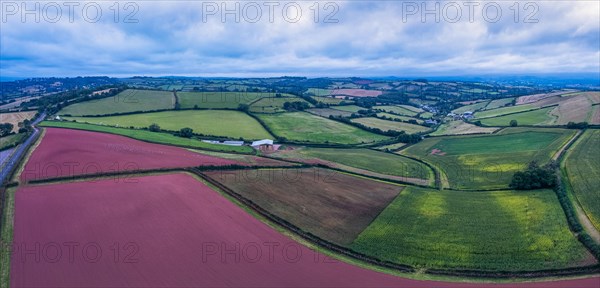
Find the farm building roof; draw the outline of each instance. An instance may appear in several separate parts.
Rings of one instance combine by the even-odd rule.
[[[267,139],[263,139],[265,140],[261,140],[252,142],[251,146],[255,146],[266,145],[273,145],[273,140]]]
[[[237,146],[241,146],[245,143],[242,141],[224,141],[223,144],[226,145]]]

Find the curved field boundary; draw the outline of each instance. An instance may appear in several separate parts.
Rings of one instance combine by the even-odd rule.
[[[382,260],[375,257],[369,256],[330,242],[305,231],[285,220],[275,215],[264,209],[252,201],[239,194],[199,171],[191,168],[190,172],[200,177],[204,180],[238,201],[260,215],[279,226],[299,236],[303,239],[318,246],[334,252],[374,266],[406,273],[418,271],[414,267],[407,265]],[[419,270],[420,273],[439,275],[465,277],[497,279],[516,278],[533,278],[559,276],[569,276],[592,275],[600,272],[600,264],[595,265],[563,269],[555,269],[532,271],[496,271],[474,270],[459,270],[429,269]]]
[[[565,188],[568,197],[572,204],[575,213],[578,217],[580,223],[591,238],[600,246],[600,231],[597,230],[588,217],[583,208],[580,202],[578,197],[573,193],[573,189],[570,180],[566,171],[566,167],[565,158],[567,157],[571,147],[577,143],[585,131],[586,130],[581,130],[572,141],[565,146],[559,155],[557,155],[557,161],[559,161],[560,167],[560,176],[565,184],[564,190]]]
[[[580,138],[584,131],[583,130],[579,130],[568,142],[553,155],[552,160],[554,160],[563,159],[567,149],[568,149]]]
[[[440,189],[442,189],[442,178],[439,170],[429,163],[420,159],[402,154],[394,153],[397,151],[403,150],[406,146],[403,147],[392,152],[385,151],[381,151],[381,152],[393,154],[393,155],[408,158],[423,164],[426,166],[433,172],[434,176],[434,187]],[[375,151],[379,151],[381,150],[377,150]],[[371,149],[374,150],[376,149]]]
[[[351,167],[351,166],[336,163],[339,167],[329,163],[333,163],[335,162],[322,160],[321,162],[317,163],[313,163],[298,161],[287,159],[274,157],[266,155],[263,155],[262,157],[274,160],[283,161],[300,165],[301,166],[290,167],[288,168],[310,167],[314,167],[323,168],[336,171],[355,176],[374,180],[387,182],[396,184],[407,185],[415,186],[425,188],[432,188],[431,186],[427,185],[420,184],[420,181],[416,181],[412,182],[408,180],[403,180],[399,178],[407,178],[397,176],[387,175],[363,169]],[[347,167],[353,168],[354,171],[342,168]],[[359,173],[363,171],[369,173],[367,174]],[[287,167],[275,167],[278,169]],[[395,156],[405,156],[401,155],[395,154]],[[419,162],[418,159],[412,159]],[[435,176],[435,170],[433,170],[434,174]],[[375,150],[381,152],[383,151]]]
[[[428,162],[421,159],[403,154],[397,153],[395,152],[399,152],[403,150],[404,150],[410,146],[415,144],[417,143],[412,143],[414,144],[410,144],[406,145],[400,149],[396,150],[393,154],[403,156],[421,163],[429,167],[434,173],[435,188],[442,190],[443,189],[447,189],[448,186],[449,188],[449,183],[448,178],[443,169],[439,168],[432,164]]]
[[[230,197],[234,199],[244,206],[278,226],[300,237],[304,240],[335,254],[344,256],[372,266],[402,273],[414,273],[418,271],[412,266],[381,260],[377,258],[357,252],[322,239],[295,226],[284,219],[272,214],[255,203],[228,188],[204,174],[201,170],[194,168],[173,168],[168,171],[164,170],[146,171],[125,171],[110,173],[106,173],[101,176],[97,175],[82,175],[74,177],[65,177],[63,180],[58,178],[41,180],[34,184],[42,184],[65,181],[65,180],[78,181],[102,177],[136,175],[179,172],[187,172],[195,175],[217,188]],[[554,269],[534,271],[491,271],[469,270],[455,270],[435,269],[417,270],[421,273],[444,276],[477,278],[484,279],[505,279],[518,278],[529,279],[545,277],[594,275],[600,273],[600,264],[595,265],[563,269]],[[220,167],[215,167],[214,171],[218,171]],[[280,170],[283,167],[275,167]]]
[[[403,272],[415,272],[414,268],[409,266],[380,260],[363,254],[358,253],[346,248],[320,238],[310,233],[304,231],[296,226],[264,209],[257,204],[230,189],[219,182],[211,178],[200,171],[191,168],[191,172],[227,194],[260,215],[291,232],[310,242],[334,252],[375,265]]]
[[[574,211],[578,218],[580,224],[587,234],[594,240],[597,245],[600,245],[600,232],[597,230],[588,217],[585,211],[584,211],[580,202],[576,195],[574,195],[572,186],[565,170],[561,167],[560,173],[563,180],[561,181],[564,183],[566,192],[568,197],[572,204]]]
[[[575,137],[575,141],[572,141],[567,144],[557,158],[560,167],[556,169],[557,186],[554,190],[567,218],[567,221],[571,230],[577,238],[590,252],[596,259],[600,261],[600,246],[597,241],[587,232],[590,228],[592,234],[597,234],[598,232],[589,221],[583,210],[577,202],[572,200],[573,196],[576,200],[576,196],[571,193],[569,180],[563,168],[565,155],[572,146],[580,137],[584,133],[580,133]],[[583,228],[585,224],[588,229]],[[562,181],[564,177],[566,181]],[[584,223],[582,224],[582,219]]]

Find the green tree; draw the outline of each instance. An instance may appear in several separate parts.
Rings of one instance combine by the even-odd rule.
[[[556,177],[555,173],[556,165],[555,163],[551,163],[541,168],[535,161],[530,163],[525,171],[520,171],[515,173],[509,185],[510,188],[518,190],[529,190],[545,188],[553,188],[556,184]]]
[[[510,124],[511,127],[517,127],[518,125],[518,124],[517,120],[511,120],[509,124]]]
[[[159,125],[155,123],[151,124],[148,128],[148,130],[153,132],[157,132],[161,131],[161,129]]]
[[[237,110],[244,112],[248,112],[249,110],[249,105],[247,104],[239,104]]]
[[[0,137],[6,136],[10,134],[11,133],[13,128],[13,124],[9,123],[3,123],[1,124],[0,125]]]
[[[581,122],[577,123],[573,122],[569,122],[567,125],[567,128],[570,129],[585,129],[587,128],[589,124],[586,122]]]
[[[182,128],[179,133],[180,138],[181,137],[190,138],[193,136],[193,129],[186,127],[187,128]]]

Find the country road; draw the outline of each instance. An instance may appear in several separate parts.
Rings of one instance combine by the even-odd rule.
[[[10,179],[9,179],[11,171],[13,171],[14,167],[19,164],[17,160],[25,153],[36,137],[40,132],[35,125],[39,124],[46,116],[46,113],[43,113],[38,116],[38,118],[32,122],[32,126],[34,130],[32,134],[21,144],[17,146],[9,157],[3,164],[0,173],[0,185],[6,184]]]

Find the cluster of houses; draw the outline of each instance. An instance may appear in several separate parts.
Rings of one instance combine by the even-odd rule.
[[[420,105],[420,108],[435,115],[436,113],[437,115],[438,111],[436,108],[428,106],[429,105]]]
[[[448,113],[447,116],[453,118],[453,120],[462,120],[460,119],[468,120],[474,118],[474,112],[470,111],[466,111],[462,113]]]

